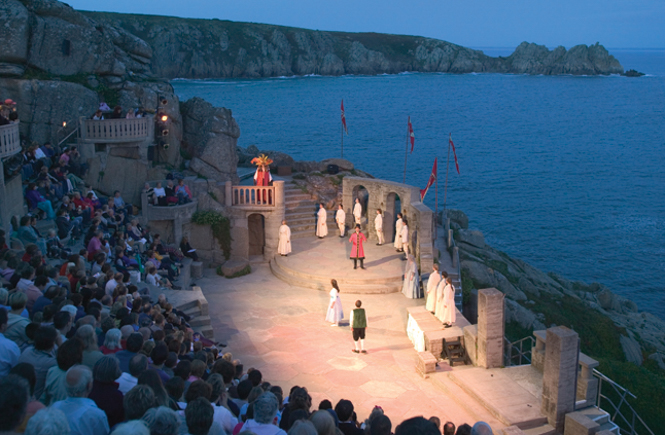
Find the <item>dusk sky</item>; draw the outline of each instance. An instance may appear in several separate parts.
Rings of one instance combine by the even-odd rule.
[[[75,9],[165,15],[196,18],[213,18],[283,25],[313,29],[361,32],[378,32],[428,36],[471,47],[514,47],[523,41],[533,42],[551,47],[559,45],[570,47],[577,44],[591,44],[599,42],[609,48],[665,48],[665,0],[506,0],[468,0],[460,1],[438,0],[345,0],[329,1],[295,0],[280,1],[272,0],[238,0],[234,1],[190,0],[68,0]]]

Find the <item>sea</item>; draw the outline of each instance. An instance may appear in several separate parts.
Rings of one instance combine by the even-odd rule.
[[[245,79],[174,80],[172,84],[181,101],[198,95],[215,105],[231,109],[241,129],[240,146],[256,145],[261,150],[279,150],[298,160],[317,160],[342,156],[340,106],[343,98],[348,131],[343,138],[343,157],[375,177],[425,187],[436,157],[438,161],[438,195],[432,186],[424,200],[428,206],[446,207],[463,210],[469,217],[471,228],[481,230],[488,244],[547,272],[552,271],[572,280],[603,283],[614,292],[635,301],[639,308],[665,319],[665,77],[665,49],[609,49],[626,70],[634,69],[646,74],[642,77],[556,76],[489,74],[402,73],[397,75],[324,77],[318,76]],[[415,138],[414,152],[407,148],[407,117],[411,117]],[[487,55],[510,55],[512,48],[481,48]],[[452,153],[448,159],[450,134],[454,143],[459,166],[457,174]]]

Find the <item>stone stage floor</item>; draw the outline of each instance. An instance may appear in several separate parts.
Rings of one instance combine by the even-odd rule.
[[[427,380],[416,372],[416,353],[406,334],[406,307],[424,304],[424,300],[409,300],[400,293],[380,294],[341,294],[345,317],[341,327],[332,327],[324,320],[329,296],[327,292],[293,286],[276,278],[267,264],[255,264],[250,275],[234,279],[217,277],[212,270],[206,270],[204,278],[197,280],[207,299],[216,339],[227,342],[229,351],[244,364],[245,369],[252,367],[260,369],[266,380],[282,387],[286,395],[293,385],[306,386],[313,400],[313,409],[317,409],[320,400],[329,399],[334,405],[341,397],[353,401],[359,419],[364,420],[375,405],[381,406],[394,424],[414,416],[437,416],[443,421],[453,421],[456,425],[484,420],[497,429],[506,427],[446,375],[450,371],[475,370],[468,366],[457,366],[452,369],[445,363]],[[349,312],[358,297],[362,300],[368,316],[368,324],[366,344],[367,354],[355,354],[348,321]]]

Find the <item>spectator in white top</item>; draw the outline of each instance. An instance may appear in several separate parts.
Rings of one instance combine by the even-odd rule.
[[[118,285],[122,284],[124,276],[121,272],[116,272],[113,277],[113,279],[108,281],[105,287],[105,291],[107,295],[112,296],[115,289]]]
[[[138,379],[141,373],[148,369],[148,360],[146,356],[142,354],[137,354],[130,359],[129,366],[129,373],[123,372],[119,378],[115,380],[119,385],[119,389],[123,394],[127,394],[133,387],[137,385]]]

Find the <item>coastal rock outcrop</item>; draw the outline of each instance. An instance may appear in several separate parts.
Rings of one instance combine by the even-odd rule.
[[[206,177],[219,181],[230,181],[237,182],[237,140],[240,135],[240,129],[232,114],[231,110],[224,108],[218,108],[200,98],[196,97],[181,103],[180,108],[184,125],[182,148],[191,155],[190,169]]]
[[[602,46],[597,43],[591,46],[581,45],[574,46],[568,52],[562,45],[550,51],[546,46],[523,42],[516,48],[515,52],[505,59],[508,68],[507,72],[519,74],[533,74],[556,75],[561,74],[584,75],[613,74],[623,74],[623,68],[617,60]]]

